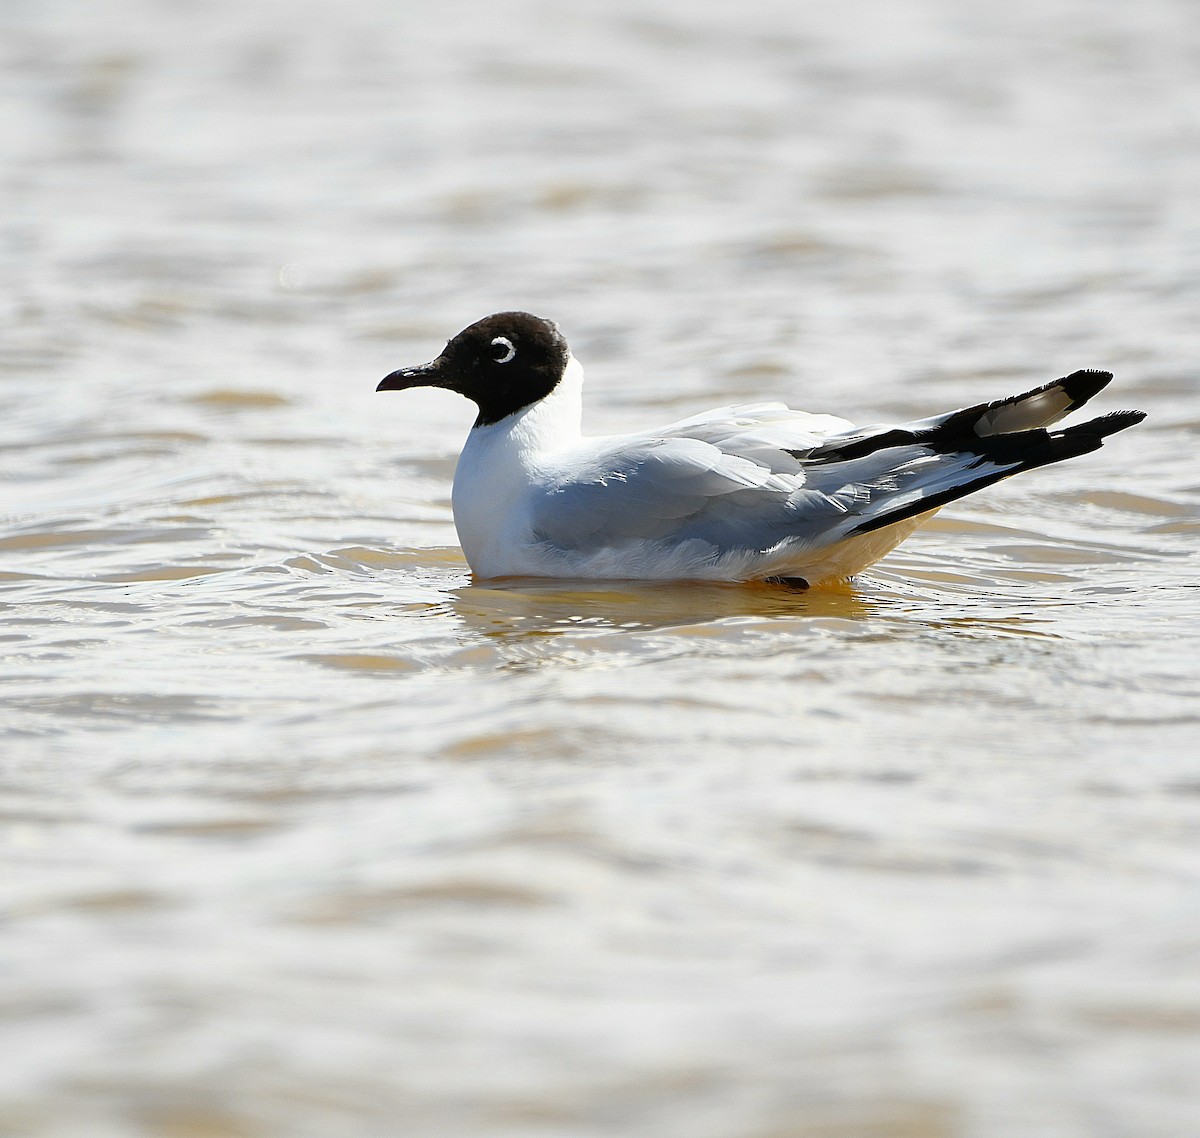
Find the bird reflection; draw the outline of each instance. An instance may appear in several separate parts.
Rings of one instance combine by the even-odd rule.
[[[784,585],[734,585],[698,582],[649,583],[631,582],[559,582],[541,579],[514,579],[502,582],[473,583],[448,594],[452,608],[468,627],[484,635],[507,637],[578,632],[585,629],[641,631],[700,626],[741,618],[836,618],[846,620],[863,620],[878,610],[879,600],[852,587],[804,590]]]

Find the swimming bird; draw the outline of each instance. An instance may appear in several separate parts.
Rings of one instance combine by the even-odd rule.
[[[1096,450],[1104,438],[1144,419],[1141,411],[1117,411],[1063,430],[1047,429],[1108,385],[1111,373],[1085,369],[1016,396],[898,425],[857,426],[837,416],[799,412],[776,402],[723,406],[650,431],[590,438],[581,433],[583,371],[555,323],[524,312],[505,312],[485,317],[454,336],[432,363],[395,370],[378,384],[378,391],[430,386],[457,392],[476,402],[479,412],[458,460],[452,495],[454,520],[468,565],[478,578],[522,577],[776,581],[802,586],[849,578],[887,554],[942,506],[1011,475]]]

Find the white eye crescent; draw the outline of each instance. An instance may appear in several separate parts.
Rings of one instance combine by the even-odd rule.
[[[491,345],[494,350],[492,358],[496,362],[502,364],[509,362],[514,358],[516,351],[514,344],[507,337],[499,336],[491,340]]]

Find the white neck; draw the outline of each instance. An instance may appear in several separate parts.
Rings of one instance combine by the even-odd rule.
[[[453,499],[455,521],[463,549],[475,572],[485,575],[500,575],[512,571],[505,567],[502,550],[514,541],[519,542],[525,524],[529,486],[545,468],[544,459],[554,451],[577,444],[581,434],[583,369],[571,356],[562,378],[550,395],[494,424],[471,428],[455,472]]]
[[[488,432],[506,435],[511,446],[523,454],[531,456],[553,450],[577,440],[581,435],[583,368],[573,356],[569,356],[562,378],[552,392],[544,398],[495,424],[471,430],[472,437]]]

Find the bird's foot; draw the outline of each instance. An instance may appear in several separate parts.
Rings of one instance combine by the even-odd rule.
[[[801,577],[777,576],[764,578],[764,583],[768,584],[779,585],[792,590],[799,591],[804,591],[809,588],[809,584],[807,580]]]

